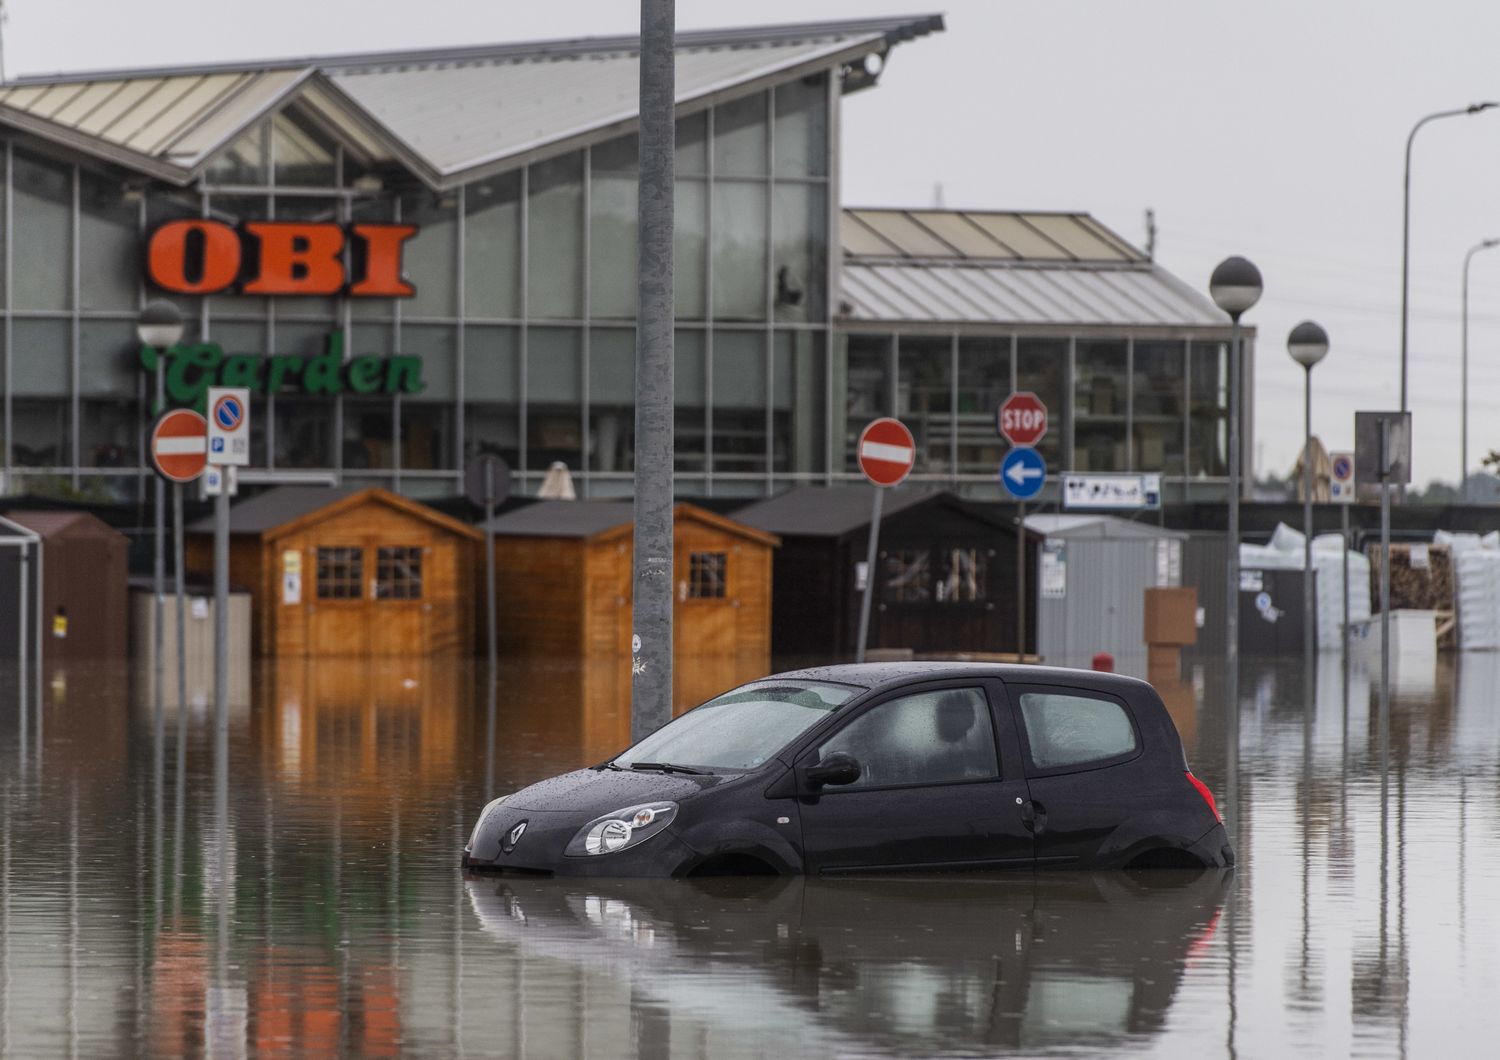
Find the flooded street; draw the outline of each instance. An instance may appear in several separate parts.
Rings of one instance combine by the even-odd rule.
[[[1217,794],[1240,857],[1233,873],[970,875],[876,879],[718,879],[670,882],[463,878],[458,854],[485,798],[605,757],[627,743],[629,677],[611,665],[505,668],[491,714],[482,667],[431,659],[267,664],[232,713],[227,764],[216,760],[211,710],[191,707],[183,728],[169,702],[158,737],[151,696],[120,670],[49,671],[42,711],[17,711],[13,690],[0,701],[0,1054],[14,1057],[273,1053],[567,1057],[1076,1054],[1481,1056],[1500,1030],[1500,655],[1440,656],[1435,673],[1397,673],[1385,770],[1370,674],[1328,654],[1307,681],[1301,665],[1247,660],[1241,680],[1240,756],[1231,758],[1217,668],[1189,661],[1182,683],[1162,690],[1197,772]]]

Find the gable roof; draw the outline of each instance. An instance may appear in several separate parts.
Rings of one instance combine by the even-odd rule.
[[[498,516],[479,527],[500,536],[587,539],[606,539],[616,536],[629,536],[633,530],[633,502],[628,500],[543,500]],[[679,502],[674,505],[674,521],[693,521],[772,547],[780,546],[776,535],[689,503]]]
[[[7,522],[22,526],[44,539],[64,534],[82,534],[88,536],[123,537],[123,534],[88,512],[73,510],[14,510],[6,513]]]
[[[427,506],[378,487],[283,486],[274,488],[232,506],[230,512],[230,534],[255,534],[273,540],[330,518],[366,503],[380,503],[445,530],[473,539],[481,537],[473,527]],[[187,528],[194,532],[212,532],[214,519],[210,516],[196,521]]]
[[[372,162],[399,161],[437,191],[635,129],[638,117],[639,37],[621,36],[175,67],[22,77],[0,86],[0,121],[181,186],[193,182],[216,155],[256,121],[294,102],[335,128]],[[941,15],[881,18],[679,33],[676,40],[676,102],[681,115],[733,96],[889,51],[894,44],[943,29]],[[872,83],[878,74],[861,72],[846,85],[846,91]]]
[[[1185,539],[1188,535],[1182,532],[1102,513],[1061,513],[1028,515],[1025,520],[1026,528],[1037,535],[1056,538],[1135,539]]]
[[[784,536],[840,537],[869,525],[872,513],[873,488],[862,484],[829,487],[813,486],[794,487],[778,495],[752,503],[735,511],[733,517],[744,524]],[[887,490],[882,503],[883,519],[942,496],[941,491],[933,488],[910,487]]]

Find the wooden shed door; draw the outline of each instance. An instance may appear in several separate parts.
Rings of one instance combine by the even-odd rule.
[[[323,544],[313,550],[313,593],[308,605],[308,652],[312,655],[388,655],[419,654],[427,651],[429,606],[425,576],[431,551],[426,540],[366,536],[352,539],[346,544]]]

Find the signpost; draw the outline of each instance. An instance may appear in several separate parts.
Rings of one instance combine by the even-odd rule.
[[[1347,452],[1330,452],[1330,501],[1339,505],[1341,514],[1341,530],[1343,545],[1342,582],[1343,592],[1342,609],[1341,644],[1347,669],[1349,622],[1349,582],[1348,557],[1351,546],[1349,520],[1349,506],[1355,502],[1356,491],[1354,454]]]
[[[1003,459],[1000,470],[1001,482],[1011,497],[1018,502],[1016,528],[1017,549],[1016,554],[1016,620],[1017,662],[1025,659],[1026,594],[1025,573],[1025,503],[1039,494],[1046,482],[1046,463],[1033,447],[1048,431],[1048,414],[1046,405],[1031,391],[1015,391],[1010,394],[997,410],[996,431],[1013,446]]]
[[[229,573],[229,488],[222,488],[214,497],[214,602],[216,753],[216,761],[228,761],[228,617]],[[250,418],[249,389],[242,388],[210,387],[207,393],[208,421],[208,462],[220,468],[248,465],[250,456]]]
[[[1409,412],[1372,412],[1356,412],[1355,437],[1356,442],[1355,474],[1357,481],[1379,484],[1381,510],[1380,523],[1381,563],[1380,594],[1381,622],[1381,669],[1379,711],[1382,764],[1387,761],[1389,746],[1389,626],[1390,590],[1390,486],[1406,486],[1410,480],[1410,460],[1411,416]],[[1382,806],[1386,802],[1382,790]]]
[[[884,490],[902,482],[912,470],[915,458],[915,441],[910,431],[898,420],[886,417],[872,421],[861,433],[856,449],[860,469],[875,488],[866,565],[866,574],[858,630],[856,662],[864,662],[876,569],[878,544]]]
[[[1062,502],[1063,509],[1080,510],[1106,510],[1111,509],[1156,510],[1161,507],[1161,475],[1154,473],[1067,473],[1063,475]]]
[[[487,650],[492,682],[497,661],[497,615],[494,566],[494,531],[490,524],[494,520],[495,508],[508,498],[511,484],[511,473],[508,465],[501,457],[485,454],[470,462],[465,469],[465,492],[469,501],[484,511],[487,626]]]

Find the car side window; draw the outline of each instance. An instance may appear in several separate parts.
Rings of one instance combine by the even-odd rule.
[[[1135,730],[1125,709],[1114,700],[1072,693],[1052,692],[1025,692],[1020,695],[1020,706],[1033,765],[1041,770],[1081,765],[1119,757],[1134,752],[1139,746]]]
[[[987,698],[979,688],[936,690],[899,697],[873,707],[828,739],[818,750],[819,761],[834,751],[849,753],[861,764],[861,776],[855,783],[826,789],[828,793],[861,788],[936,784],[998,778],[999,770]]]

